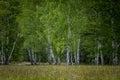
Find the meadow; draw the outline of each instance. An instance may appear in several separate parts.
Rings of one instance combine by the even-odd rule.
[[[88,65],[72,66],[67,67],[62,65],[61,66],[55,65],[39,65],[35,66],[21,65],[8,65],[6,66],[0,66],[0,80],[120,80],[120,66],[100,66]]]

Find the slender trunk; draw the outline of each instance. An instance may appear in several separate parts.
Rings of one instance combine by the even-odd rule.
[[[54,54],[53,53],[52,44],[50,31],[50,27],[51,26],[47,25],[48,29],[48,39],[49,51],[49,64],[53,64],[52,63],[56,64],[56,60]],[[48,22],[47,23],[48,25]]]
[[[98,49],[97,60],[97,66],[100,62],[99,61],[100,52],[101,46],[100,38],[98,38]]]
[[[60,51],[58,51],[58,55],[56,64],[60,65],[61,64],[60,57]]]
[[[79,37],[78,42],[77,53],[76,60],[77,58],[76,62],[77,60],[77,65],[79,65],[80,61],[79,63],[80,59],[80,54],[79,56],[80,48],[80,39]]]
[[[36,57],[33,49],[31,49],[32,59],[34,65],[38,64],[36,62]]]
[[[58,57],[57,62],[58,66],[59,65],[61,64],[60,57]]]
[[[38,61],[40,65],[41,62],[41,55],[39,53],[39,58]]]
[[[2,53],[1,51],[2,56],[1,54],[2,60],[2,64],[3,66],[6,62],[5,63],[6,59],[6,56],[4,52],[4,45],[2,40],[2,48],[1,46]]]
[[[77,59],[76,54],[76,44],[74,40],[74,58],[75,64],[77,64],[77,60],[76,57]]]
[[[98,65],[99,63],[99,55],[100,47],[99,42],[100,44],[98,36],[97,27],[96,29],[95,36],[96,36],[97,48],[95,58],[95,64]],[[96,16],[97,19],[99,16],[99,12],[95,10],[94,9]],[[96,26],[99,26],[99,23],[97,21]]]
[[[101,50],[100,53],[101,57],[100,55],[101,60],[101,64],[104,65],[104,60],[103,55]]]
[[[116,42],[116,47],[115,56],[116,66],[118,63],[118,49],[120,45]]]
[[[95,58],[95,64],[98,65],[99,63],[99,55],[98,52]]]
[[[67,47],[66,60],[66,65],[67,67],[70,63],[70,59],[69,61],[70,57],[70,41],[71,35],[70,22],[70,5],[68,5],[68,13],[67,17],[68,25],[68,31],[67,36],[68,42]]]
[[[48,53],[49,51],[49,64],[53,64],[52,63],[53,58],[52,60],[52,55],[51,52],[52,52],[50,48],[49,47]]]
[[[114,60],[115,50],[115,45],[113,40],[112,42],[112,46],[113,50],[112,55],[112,60],[113,64],[115,64]]]
[[[77,64],[76,53],[77,52],[74,52],[74,56],[75,64]]]
[[[1,64],[4,65],[5,63],[5,58],[6,60],[4,53],[0,52],[0,54]]]
[[[34,50],[32,49],[26,49],[28,50],[29,60],[30,58],[31,65],[36,65],[37,64],[36,61],[36,57],[34,53]]]
[[[37,55],[35,53],[34,56],[35,64],[37,64]]]
[[[114,60],[114,65],[117,65],[118,63],[118,57],[116,55],[113,60]]]
[[[3,56],[2,52],[0,50],[0,56],[1,64],[3,64],[4,63]]]
[[[18,32],[18,34],[15,41],[14,41],[12,49],[9,56],[7,60],[7,62],[8,64],[13,54],[16,44],[19,34]]]
[[[101,44],[101,41],[100,40],[98,45],[99,45],[99,50],[98,50],[100,55],[101,63],[103,65],[104,63],[103,53],[102,53],[102,44]],[[101,40],[101,39],[100,39]]]
[[[1,57],[0,55],[1,60],[1,64],[4,65],[5,65],[5,61],[6,59],[5,54],[1,52]]]
[[[3,63],[4,65],[8,65],[9,63],[9,56],[5,53],[8,53],[8,49],[9,39],[9,30],[6,35],[7,35],[6,40],[6,48],[3,53],[3,58],[4,56]],[[10,26],[10,24],[8,16],[6,16],[8,17],[4,19],[6,19],[7,28],[11,27]]]
[[[48,63],[52,64],[52,60],[54,64],[56,64],[56,60],[53,53],[52,46],[50,46],[49,50],[50,48],[49,52],[50,50],[50,57],[49,55],[50,62]]]
[[[26,49],[28,50],[29,59],[31,63],[32,66],[33,64],[32,58],[31,51],[30,49]]]
[[[32,48],[31,50],[31,55],[33,66],[34,64],[34,52]]]
[[[97,46],[98,44],[98,48],[97,53],[95,59],[95,64],[98,65],[99,63],[99,57],[101,45],[99,38],[98,39],[97,43],[98,42]]]
[[[116,65],[118,64],[118,58],[117,54],[119,45],[116,43],[118,42],[112,41],[113,53],[112,52],[113,58],[113,64]]]
[[[72,53],[70,53],[70,57],[71,65],[73,65],[73,60]]]
[[[70,54],[69,56],[70,52],[70,46],[67,46],[67,50],[66,59],[66,63],[67,67],[69,64],[69,61],[70,57],[69,59]]]
[[[7,45],[6,46],[5,53],[8,53],[8,47],[9,41],[9,37],[7,35],[6,39],[7,43],[6,42]]]
[[[70,59],[69,61],[70,57],[70,48],[69,44],[70,36],[70,27],[68,27],[68,43],[66,56],[66,65],[67,67],[70,63]]]

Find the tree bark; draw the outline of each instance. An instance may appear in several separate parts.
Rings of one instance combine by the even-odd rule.
[[[12,49],[10,54],[8,58],[8,64],[13,54],[16,44],[19,34],[18,32],[18,34],[15,41],[14,41]]]
[[[3,51],[1,51],[2,63],[0,64],[5,65],[6,61],[5,63],[6,59],[6,56],[4,52],[4,45],[2,40],[2,45],[1,50]]]
[[[95,64],[98,65],[99,63],[99,53],[97,53],[95,59]]]
[[[33,49],[31,49],[32,60],[34,65],[36,65],[37,64],[36,59],[36,57]]]
[[[77,52],[74,52],[74,56],[75,64],[77,64],[76,53]]]
[[[56,60],[54,54],[53,55],[52,43],[51,39],[50,26],[49,27],[48,23],[47,21],[47,26],[48,30],[47,28],[48,32],[48,39],[49,51],[49,64],[53,64],[52,63],[56,64]]]
[[[71,55],[70,60],[71,58],[70,62],[71,60],[71,65],[73,65],[73,56],[71,52]]]
[[[37,64],[34,52],[34,50],[30,48],[28,50],[27,48],[29,57],[31,64],[32,65],[36,65]]]
[[[104,65],[104,60],[103,55],[101,50],[100,53],[101,57],[100,55],[101,60],[101,64]]]
[[[52,46],[50,46],[49,50],[50,54],[49,58],[49,62],[51,65],[53,61],[54,64],[56,64],[56,60],[53,53]]]
[[[0,50],[0,58],[1,62],[0,63],[2,63],[2,54]]]
[[[70,46],[67,46],[67,50],[66,59],[66,66],[68,66],[70,62],[69,61],[70,57],[69,59],[70,53]]]
[[[99,38],[98,38],[97,42],[97,46],[98,48],[97,53],[95,59],[95,64],[98,65],[99,63],[99,54],[101,46],[101,44]]]
[[[117,65],[118,63],[118,58],[117,54],[119,45],[116,43],[118,42],[112,41],[112,45],[113,51],[112,55],[113,59],[112,62],[113,60],[113,65]]]
[[[29,57],[29,59],[31,63],[32,66],[33,64],[32,58],[31,51],[30,49],[27,49]]]
[[[77,53],[76,57],[77,61],[76,59],[77,65],[79,65],[80,61],[80,52],[79,54],[80,50],[80,39],[79,37],[78,42]]]
[[[76,44],[74,40],[74,58],[75,64],[77,64],[77,60],[76,53],[77,49],[76,51]]]
[[[58,55],[57,59],[56,64],[59,65],[61,64],[60,55],[60,51],[58,51]]]

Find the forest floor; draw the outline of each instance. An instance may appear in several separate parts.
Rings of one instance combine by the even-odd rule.
[[[0,80],[120,80],[120,66],[98,66],[88,65],[72,66],[67,67],[62,65],[61,66],[57,65],[39,65],[35,66],[25,65],[8,65],[6,66],[0,66]]]

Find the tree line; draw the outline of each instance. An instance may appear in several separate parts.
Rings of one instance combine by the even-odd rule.
[[[5,65],[15,61],[15,62],[19,62],[28,61],[33,65],[37,64],[43,62],[41,63],[57,64],[61,64],[61,62],[66,63],[67,66],[73,64],[77,65],[82,64],[94,64],[99,65],[99,64],[103,65],[105,64],[114,65],[118,65],[120,61],[120,22],[119,24],[120,18],[120,5],[120,1],[118,0],[63,0],[11,0],[0,0],[0,64]]]

